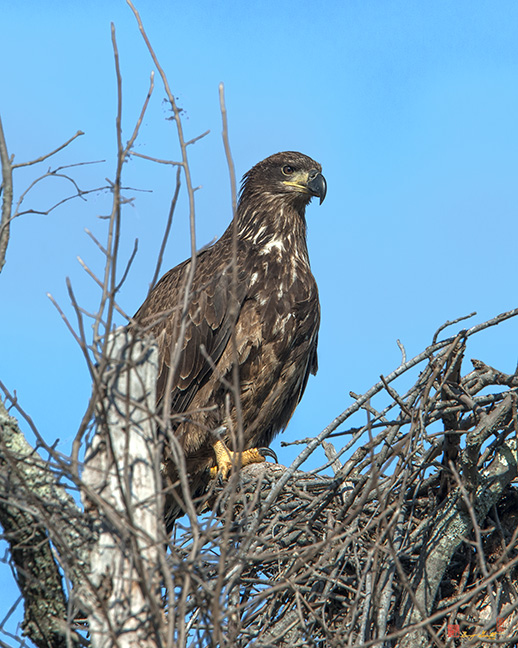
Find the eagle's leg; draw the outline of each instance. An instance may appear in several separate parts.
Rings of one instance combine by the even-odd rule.
[[[241,467],[254,463],[261,463],[266,460],[264,455],[268,455],[273,457],[277,461],[275,453],[268,448],[254,448],[243,451],[239,458],[239,453],[229,450],[223,441],[217,440],[213,447],[216,457],[217,467],[213,467],[210,472],[212,479],[221,474],[223,480],[227,478],[233,466],[240,462]]]

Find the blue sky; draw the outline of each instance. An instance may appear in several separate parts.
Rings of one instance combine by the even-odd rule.
[[[445,1],[425,2],[370,0],[289,3],[229,1],[153,2],[143,0],[136,5],[183,113],[188,139],[210,129],[211,133],[189,150],[196,195],[198,247],[220,235],[230,220],[230,189],[221,138],[218,83],[225,83],[232,151],[238,177],[259,160],[279,150],[300,150],[321,162],[328,182],[328,197],[321,207],[313,203],[307,210],[310,257],[321,295],[320,367],[283,438],[290,440],[314,435],[351,403],[350,389],[360,394],[399,364],[401,356],[395,340],[401,338],[409,357],[424,349],[441,323],[476,310],[475,324],[518,305],[516,286],[518,142],[518,4],[514,2]],[[126,2],[4,2],[0,51],[3,64],[0,110],[10,153],[22,162],[52,150],[80,129],[86,134],[44,167],[103,159],[103,164],[78,168],[74,176],[85,189],[101,185],[114,173],[116,90],[109,22],[115,22],[123,77],[125,139],[129,137],[148,87],[152,64]],[[49,440],[61,439],[59,449],[68,451],[87,402],[91,384],[81,354],[46,295],[49,291],[72,317],[64,280],[70,276],[79,300],[87,309],[96,306],[98,290],[77,263],[78,255],[99,272],[102,258],[83,231],[86,226],[102,239],[107,224],[96,216],[109,213],[109,196],[98,194],[85,203],[73,200],[48,216],[25,215],[13,224],[6,266],[1,275],[0,376]],[[119,301],[130,315],[142,302],[151,278],[173,188],[172,171],[135,158],[125,169],[127,184],[153,193],[128,192],[136,201],[124,209],[123,256],[130,253],[135,237],[139,239],[139,253]],[[159,80],[135,150],[160,158],[179,159],[175,133]],[[518,322],[511,321],[474,337],[466,354],[513,373],[517,362]],[[189,255],[187,201],[182,193],[163,270]],[[64,181],[50,180],[27,198],[27,207],[43,208],[62,198],[68,188]],[[33,168],[15,175],[17,196],[35,176]],[[296,448],[281,448],[274,442],[281,463],[290,463]]]

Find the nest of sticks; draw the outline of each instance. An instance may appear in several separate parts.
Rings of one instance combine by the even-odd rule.
[[[507,375],[475,359],[469,372],[462,374],[467,340],[490,322],[461,332],[454,337],[434,343],[410,362],[404,356],[400,367],[363,395],[352,394],[355,403],[317,437],[301,441],[306,447],[292,468],[267,463],[248,466],[233,475],[228,483],[215,483],[208,498],[211,511],[202,517],[195,534],[192,527],[178,528],[171,555],[175,584],[182,588],[186,555],[192,558],[195,535],[198,548],[192,589],[187,609],[199,636],[210,637],[215,602],[227,639],[237,646],[416,646],[445,645],[451,637],[470,638],[481,646],[486,638],[512,644],[517,638],[518,489],[511,483],[517,477],[518,375]],[[320,469],[306,473],[295,468],[318,447],[324,448],[328,461]],[[394,380],[419,365],[421,370],[413,384],[403,395],[395,391]],[[367,411],[367,422],[361,427],[347,427],[350,418],[359,410]],[[374,395],[384,392],[386,403],[379,411],[372,404]]]

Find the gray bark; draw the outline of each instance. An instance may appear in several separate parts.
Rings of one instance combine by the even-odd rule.
[[[465,501],[458,489],[451,494],[437,518],[427,541],[423,548],[415,582],[415,596],[414,601],[408,594],[403,604],[402,626],[420,622],[430,616],[440,582],[455,552],[473,528],[473,521]],[[482,523],[491,507],[499,500],[504,490],[517,475],[517,448],[516,439],[511,439],[499,449],[492,463],[482,474],[473,507],[477,523]],[[412,648],[431,645],[428,634],[424,628],[420,628],[405,635],[400,644],[400,648]]]
[[[89,626],[92,646],[96,648],[121,647],[155,648],[161,644],[160,635],[161,621],[159,551],[164,538],[162,528],[159,495],[161,491],[159,464],[160,453],[154,416],[157,367],[157,348],[147,343],[133,340],[127,330],[116,331],[109,350],[110,365],[106,373],[105,394],[97,416],[97,432],[85,458],[83,501],[86,508],[94,518],[97,533],[90,557],[90,579],[95,594],[90,601]]]
[[[75,606],[68,606],[63,587],[62,578],[51,544],[59,551],[61,567],[73,573],[82,574],[86,563],[86,540],[88,533],[82,514],[71,497],[59,482],[57,473],[27,442],[15,419],[9,415],[0,400],[0,522],[9,545],[18,585],[23,596],[25,605],[23,631],[38,646],[65,646],[70,632],[71,619],[70,614]]]

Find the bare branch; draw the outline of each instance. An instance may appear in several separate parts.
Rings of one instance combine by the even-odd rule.
[[[476,312],[473,312],[465,316],[461,316],[451,321],[448,321],[441,325],[435,332],[432,340],[432,344],[435,344],[440,333],[446,328],[453,325],[470,318],[476,315]]]
[[[162,265],[164,252],[168,241],[175,209],[177,204],[181,183],[181,171],[178,167],[176,177],[176,184],[174,193],[170,207],[167,221],[159,252],[154,274],[150,284],[150,291],[154,286],[159,278]]]
[[[2,167],[2,182],[1,193],[3,194],[2,201],[2,212],[0,222],[0,272],[2,271],[5,261],[10,232],[9,227],[11,216],[13,197],[13,192],[12,163],[9,157],[2,122],[0,117],[0,160]]]
[[[85,135],[83,131],[78,130],[72,137],[63,144],[58,147],[51,152],[28,162],[24,162],[12,165],[12,169],[20,168],[37,164],[45,160],[54,155],[65,148],[73,141],[80,136]]]

